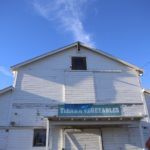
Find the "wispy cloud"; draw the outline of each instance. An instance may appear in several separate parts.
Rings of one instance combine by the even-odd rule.
[[[77,41],[81,41],[88,44],[93,46],[94,45],[92,40],[91,38],[91,34],[90,34],[86,32],[83,24],[83,20],[85,16],[85,11],[84,11],[86,7],[89,2],[88,0],[44,0],[46,1],[40,0],[34,0],[33,3],[33,5],[35,9],[38,13],[40,15],[49,21],[53,21],[57,22],[58,26],[64,27],[63,28],[63,30],[72,33],[75,40]]]
[[[0,66],[0,73],[1,73],[6,76],[12,77],[12,75],[10,71],[3,66]]]

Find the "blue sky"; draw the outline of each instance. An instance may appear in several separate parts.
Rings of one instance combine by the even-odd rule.
[[[77,41],[81,41],[104,51],[124,60],[143,68],[145,71],[142,77],[142,86],[146,88],[150,88],[150,16],[150,0],[12,0],[1,0],[0,3],[0,89],[1,89],[12,84],[13,78],[10,69],[11,66],[28,59],[69,44]]]

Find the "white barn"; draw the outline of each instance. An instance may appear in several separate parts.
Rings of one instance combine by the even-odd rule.
[[[147,89],[144,93],[140,83],[140,76],[143,72],[143,70],[133,65],[112,56],[102,51],[87,46],[79,41],[70,45],[42,55],[16,65],[11,67],[14,77],[14,81],[13,86],[4,89],[0,91],[0,150],[141,150],[145,149],[145,143],[150,136],[149,129],[150,93]]]

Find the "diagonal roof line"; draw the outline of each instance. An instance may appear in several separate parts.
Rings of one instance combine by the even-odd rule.
[[[62,51],[69,48],[73,47],[77,45],[77,42],[76,42],[74,43],[73,43],[69,45],[65,46],[61,48],[56,49],[52,51],[48,52],[38,56],[27,60],[17,64],[13,66],[11,66],[12,71],[13,70],[16,70],[21,67],[31,63],[35,61],[37,61],[41,59],[52,55]]]
[[[77,41],[77,42],[71,44],[55,50],[49,52],[33,58],[23,62],[17,64],[13,66],[11,66],[12,71],[13,70],[16,70],[23,66],[24,66],[31,63],[35,61],[37,61],[41,59],[55,54],[70,48],[75,46],[79,46],[79,45],[90,50],[106,57],[118,62],[123,64],[138,71],[140,72],[138,73],[143,73],[143,69],[140,68],[134,65],[122,60],[115,57],[101,50],[98,50],[94,48],[90,47],[85,44],[81,42]]]
[[[143,89],[144,92],[150,94],[150,89]]]
[[[0,90],[0,95],[4,94],[5,93],[13,90],[13,86],[9,86],[5,88]]]

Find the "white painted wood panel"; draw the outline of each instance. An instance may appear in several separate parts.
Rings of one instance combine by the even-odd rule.
[[[45,150],[45,147],[33,147],[33,130],[31,129],[13,129],[9,131],[9,138],[7,142],[8,142],[7,149],[8,150]]]
[[[91,72],[84,72],[80,71],[82,72],[66,72],[65,81],[66,82],[65,87],[65,102],[68,103],[95,103],[95,90],[94,86],[93,73]]]
[[[33,131],[31,130],[21,129],[23,130],[15,129],[17,130],[10,130],[9,133],[8,149],[9,150],[32,150],[33,133]]]
[[[146,125],[146,122],[142,129],[144,139],[143,143],[144,141],[145,147],[146,148],[146,143],[150,137],[150,124],[148,122]],[[148,149],[146,149],[146,150],[147,150]]]
[[[7,130],[0,130],[0,150],[7,150],[7,146],[8,136],[8,132],[5,131]]]
[[[142,124],[142,128],[144,139],[144,143],[146,143],[150,137],[150,120],[146,121],[143,121]],[[150,94],[146,93],[144,93],[145,100],[145,104],[146,106],[144,107],[147,107],[148,113],[147,111],[148,115],[149,118],[150,114]]]
[[[141,139],[140,132],[139,134],[139,129],[137,128],[103,128],[102,131],[103,144],[104,150],[142,150]]]
[[[21,76],[21,86],[17,85],[17,89],[16,89],[14,97],[14,101],[33,101],[47,103],[59,103],[63,101],[63,89],[64,75],[64,71],[49,70],[49,72],[43,71],[30,70],[26,73],[25,71]]]
[[[138,79],[134,72],[128,71],[129,72],[113,73],[95,73],[95,79],[97,98],[97,102],[104,103],[137,103],[142,102],[142,95],[141,90]]]
[[[9,123],[11,107],[11,92],[7,92],[9,93],[6,93],[0,96],[0,126],[7,126]]]
[[[150,117],[150,94],[146,93],[144,93],[146,103],[149,115]]]

